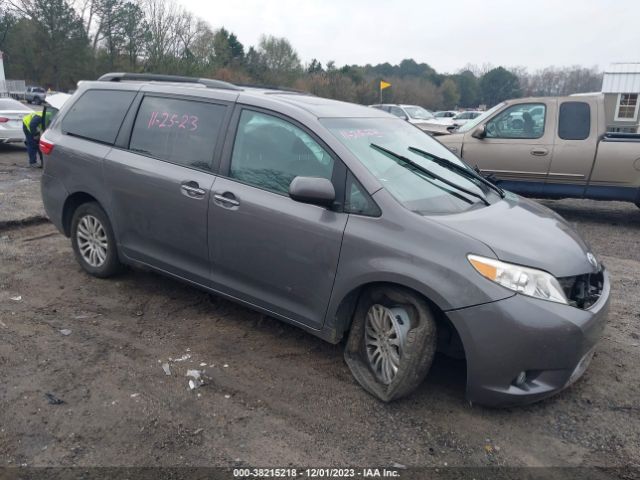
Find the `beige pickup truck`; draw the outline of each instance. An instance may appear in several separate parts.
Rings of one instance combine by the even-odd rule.
[[[640,206],[640,135],[607,133],[603,95],[594,94],[582,96],[516,99],[501,103],[461,127],[454,134],[437,137],[441,142],[471,165],[476,166],[485,174],[492,174],[505,189],[527,196],[554,198],[581,198],[628,201]]]

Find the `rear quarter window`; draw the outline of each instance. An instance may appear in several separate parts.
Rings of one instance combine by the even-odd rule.
[[[113,145],[126,113],[136,94],[135,92],[116,90],[88,90],[76,101],[62,120],[61,128],[63,133],[106,144]]]
[[[564,140],[584,140],[588,138],[590,133],[591,120],[590,113],[590,105],[584,102],[565,102],[560,105],[559,119],[558,136]]]
[[[180,165],[206,170],[210,170],[215,147],[225,117],[227,106],[200,101],[148,96],[142,100],[133,129],[129,147],[131,151]]]

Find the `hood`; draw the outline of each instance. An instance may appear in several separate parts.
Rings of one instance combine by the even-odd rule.
[[[63,93],[55,93],[57,94],[52,94],[46,97],[46,103],[50,105],[58,110],[61,109],[64,104],[71,96],[71,95]]]
[[[475,209],[459,214],[431,218],[462,233],[475,238],[486,245],[503,261],[544,270],[557,277],[566,277],[592,272],[597,269],[590,261],[586,254],[591,251],[586,243],[563,218],[551,210],[537,203],[508,192],[506,198],[488,207]]]
[[[415,121],[414,119],[411,123],[422,130],[432,133],[443,135],[448,135],[450,132],[447,130],[446,125],[435,123],[431,120],[427,120]]]
[[[462,144],[464,139],[464,134],[462,133],[458,133],[454,131],[454,132],[449,135],[445,137],[437,139],[441,142],[445,144],[457,143]]]

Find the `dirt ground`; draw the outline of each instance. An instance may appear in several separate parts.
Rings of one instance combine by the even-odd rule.
[[[26,153],[22,149],[0,147],[0,221],[7,220],[0,228],[0,466],[339,466],[402,465],[413,466],[577,466],[640,466],[640,208],[616,202],[544,201],[574,224],[609,268],[612,280],[611,318],[590,368],[579,382],[555,397],[527,407],[496,410],[470,405],[464,399],[465,363],[438,356],[425,383],[409,398],[390,404],[382,404],[364,392],[352,378],[342,358],[342,345],[331,345],[297,329],[175,281],[147,272],[130,270],[115,279],[99,280],[84,274],[73,258],[70,242],[47,223],[19,225],[12,221],[42,215],[37,179],[41,171],[26,170]],[[205,385],[192,391],[188,388],[187,369],[205,370]],[[45,394],[51,394],[65,403],[51,404]],[[161,368],[165,362],[170,364],[170,377]]]

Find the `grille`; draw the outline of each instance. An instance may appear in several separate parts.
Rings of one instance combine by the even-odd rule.
[[[602,293],[604,282],[604,272],[602,267],[598,272],[569,277],[558,278],[558,280],[564,291],[570,305],[582,309],[587,309],[597,302]]]

